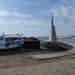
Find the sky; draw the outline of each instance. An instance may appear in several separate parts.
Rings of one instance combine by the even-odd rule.
[[[17,33],[21,34],[21,33],[25,35],[26,36],[45,36],[49,35],[49,34],[50,28],[49,30],[51,23],[51,17],[53,13],[54,17],[54,24],[56,28],[56,32],[58,36],[65,35],[75,35],[75,0],[0,0],[0,33],[1,35],[4,31],[5,34],[19,34]]]

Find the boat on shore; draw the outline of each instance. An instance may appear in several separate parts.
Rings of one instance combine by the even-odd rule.
[[[6,37],[5,35],[1,35],[0,38],[0,50],[10,50],[15,49],[19,49],[20,47],[23,43],[23,41],[21,40],[18,39],[20,38],[13,38],[15,37],[9,38],[11,37]]]

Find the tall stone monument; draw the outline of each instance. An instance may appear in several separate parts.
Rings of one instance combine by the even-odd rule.
[[[57,41],[56,34],[55,25],[54,27],[53,20],[53,16],[52,14],[52,18],[51,25],[49,35],[49,41],[52,41],[50,42],[55,41],[53,42]]]

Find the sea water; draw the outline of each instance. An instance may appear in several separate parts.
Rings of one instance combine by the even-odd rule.
[[[64,38],[66,39],[60,38],[58,38],[57,41],[59,42],[63,42],[68,43],[75,44],[75,37],[73,37],[69,39]],[[49,37],[44,38],[46,37],[40,37],[39,39],[43,41],[44,39],[44,41],[49,39],[47,38]]]

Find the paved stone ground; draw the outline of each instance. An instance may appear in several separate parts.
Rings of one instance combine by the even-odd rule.
[[[26,65],[14,67],[6,68],[0,68],[0,75],[75,75],[75,55],[70,55],[70,56],[58,58],[59,59],[54,59],[48,60],[47,62],[36,64],[26,66],[28,65]]]
[[[49,51],[47,52],[43,52],[45,53],[41,52],[40,53],[38,52],[34,52],[29,55],[29,57],[33,58],[34,59],[40,60],[45,59],[50,59],[60,57],[70,55],[75,54],[75,47],[74,49],[66,51],[61,52],[57,52],[51,53]]]
[[[48,60],[36,60],[29,58],[29,54],[24,53],[18,54],[19,53],[15,54],[3,55],[0,55],[0,75],[75,75],[75,55],[71,55],[70,54],[67,56],[55,58],[52,58]],[[75,52],[73,48],[73,51],[70,51],[74,54],[75,54],[74,52]],[[60,54],[58,53],[57,53],[58,55]],[[47,53],[49,53],[48,51]]]

